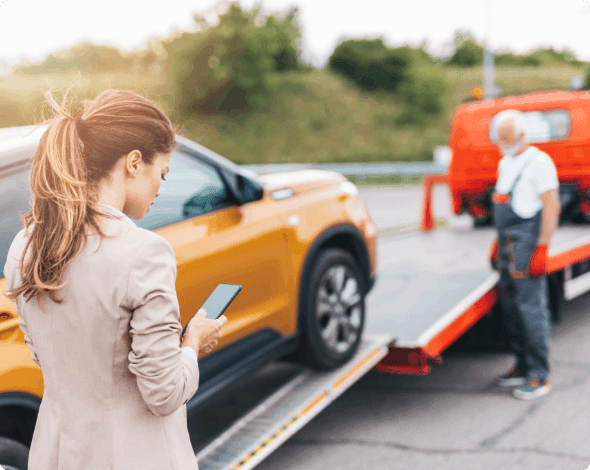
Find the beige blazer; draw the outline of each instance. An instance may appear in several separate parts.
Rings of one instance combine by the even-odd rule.
[[[118,234],[115,238],[99,240],[98,235],[90,236],[86,246],[67,268],[63,280],[69,284],[58,292],[65,300],[60,306],[44,298],[40,309],[35,298],[27,302],[20,296],[16,301],[22,330],[33,358],[43,371],[44,393],[30,449],[29,470],[198,470],[187,428],[186,403],[197,390],[199,378],[197,362],[180,351],[181,327],[177,295],[175,290],[176,262],[172,247],[162,236],[120,220],[105,219],[108,234]],[[4,272],[10,289],[20,284],[18,262],[26,241],[23,228],[11,244]]]

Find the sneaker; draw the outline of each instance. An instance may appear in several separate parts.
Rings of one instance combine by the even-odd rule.
[[[513,395],[517,398],[525,400],[533,399],[538,398],[547,394],[551,389],[551,385],[549,379],[545,379],[544,382],[540,382],[538,379],[534,379],[527,384],[513,390]]]
[[[513,368],[506,374],[499,377],[496,381],[496,385],[505,387],[526,385],[525,375],[517,368]]]

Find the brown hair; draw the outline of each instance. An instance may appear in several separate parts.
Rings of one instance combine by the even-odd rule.
[[[100,227],[98,217],[111,215],[98,209],[97,192],[100,182],[106,179],[118,161],[133,150],[139,150],[145,163],[152,164],[157,153],[169,154],[176,146],[174,136],[176,130],[163,112],[152,102],[132,92],[109,89],[101,92],[93,101],[85,101],[83,115],[73,116],[64,109],[69,88],[60,107],[49,91],[44,94],[55,112],[54,116],[42,124],[50,124],[42,136],[32,162],[30,181],[32,192],[32,210],[20,218],[29,237],[20,262],[22,284],[7,295],[13,301],[22,293],[28,302],[34,296],[38,301],[46,294],[53,302],[60,303],[64,300],[57,298],[57,291],[66,284],[60,284],[65,269],[85,245],[87,240],[87,228],[93,228],[102,238],[106,236]],[[23,261],[30,247],[30,255]]]

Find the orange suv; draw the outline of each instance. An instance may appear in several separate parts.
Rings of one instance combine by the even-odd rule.
[[[243,289],[226,311],[228,321],[216,350],[199,357],[200,387],[186,406],[189,411],[201,406],[220,389],[269,361],[287,356],[298,358],[317,369],[331,369],[347,361],[356,351],[363,329],[365,314],[365,297],[374,284],[376,269],[376,234],[374,225],[356,187],[339,173],[316,170],[305,170],[261,176],[246,170],[198,144],[177,135],[178,148],[172,155],[169,173],[161,187],[161,193],[143,219],[135,223],[165,237],[174,248],[178,269],[176,285],[182,325],[186,324],[218,283],[241,284]],[[15,304],[0,296],[0,465],[6,466],[28,451],[43,391],[43,373],[32,360],[20,329]],[[44,128],[0,129],[0,269],[2,273],[10,243],[22,226],[20,217],[29,210],[29,180],[30,162]],[[7,290],[6,280],[0,278],[0,293]]]

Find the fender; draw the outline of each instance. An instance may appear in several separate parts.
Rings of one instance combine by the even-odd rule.
[[[33,360],[31,356],[31,352],[24,342],[14,342],[6,344],[0,344],[0,394],[7,392],[21,392],[25,394],[37,396],[42,398],[44,390],[44,382],[42,370]]]
[[[323,232],[316,238],[311,246],[307,251],[302,271],[301,272],[299,286],[304,286],[315,258],[320,249],[325,245],[327,241],[336,236],[341,235],[346,235],[352,237],[355,249],[359,256],[359,263],[362,270],[365,275],[365,279],[368,293],[376,280],[370,276],[370,270],[368,253],[365,244],[364,240],[360,232],[354,226],[346,224],[332,226],[332,227]],[[298,304],[297,311],[299,312],[302,299],[303,291],[300,287],[298,295]]]

